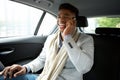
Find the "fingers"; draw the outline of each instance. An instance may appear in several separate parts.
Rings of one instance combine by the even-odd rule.
[[[26,73],[26,68],[25,67],[21,67],[22,69],[14,74],[13,76],[15,77]]]
[[[12,76],[16,77],[20,75],[22,75],[22,71],[18,71],[20,72],[17,72]]]
[[[75,30],[76,24],[76,20],[72,20],[74,19],[67,21],[66,26],[66,30],[68,34],[73,34],[71,33]]]
[[[22,70],[22,66],[20,65],[14,64],[14,65],[6,67],[1,73],[4,77],[4,78],[8,78],[6,77],[11,78],[15,76],[16,77],[18,75],[15,75],[16,73],[21,71]],[[20,74],[20,73],[19,72],[19,74]]]
[[[2,72],[1,70],[0,75],[3,75],[3,71]]]
[[[6,67],[3,71],[3,74],[4,78],[7,78],[9,70],[10,70],[10,66]]]
[[[76,20],[72,19],[73,20],[68,20],[66,24],[66,27],[69,27],[73,30],[76,26]]]
[[[20,65],[13,65],[10,70],[11,74],[10,73],[10,78],[15,77],[19,75],[21,75],[26,73],[26,69],[23,69],[25,68]]]

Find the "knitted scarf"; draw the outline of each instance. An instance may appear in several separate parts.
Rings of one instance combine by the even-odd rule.
[[[51,42],[49,46],[49,53],[47,53],[48,55],[46,57],[45,65],[43,70],[41,74],[40,75],[37,80],[56,80],[56,79],[62,70],[65,64],[66,60],[68,56],[67,52],[64,47],[64,43],[58,52],[58,46],[59,42],[60,32],[57,32],[55,35],[55,36]],[[77,28],[72,35],[72,37],[76,42],[79,37],[80,33],[78,33]]]

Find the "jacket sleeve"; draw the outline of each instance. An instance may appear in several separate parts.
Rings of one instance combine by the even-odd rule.
[[[94,52],[93,38],[91,36],[87,35],[83,34],[85,35],[80,35],[79,39],[78,40],[76,44],[75,42],[72,38],[71,35],[69,35],[65,36],[65,38],[63,42],[64,45],[67,51],[69,57],[71,61],[79,73],[80,72],[85,73],[89,71],[91,68],[93,64]]]
[[[50,35],[47,39],[41,52],[37,58],[27,64],[23,65],[24,66],[27,68],[28,71],[29,69],[28,73],[31,69],[32,72],[36,72],[44,67],[45,62],[46,58],[46,54],[48,45],[49,44],[51,39],[50,40],[51,36]]]

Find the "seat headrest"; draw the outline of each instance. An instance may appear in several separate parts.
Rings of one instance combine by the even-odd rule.
[[[120,35],[120,28],[96,28],[95,33],[98,34],[103,34],[112,35],[110,34],[115,35]]]
[[[78,16],[77,19],[77,27],[87,27],[88,26],[88,22],[86,17],[84,16]]]

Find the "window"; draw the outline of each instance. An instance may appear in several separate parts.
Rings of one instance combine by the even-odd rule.
[[[47,13],[44,18],[39,30],[38,35],[43,35],[44,36],[50,34],[56,26],[57,23],[55,22],[57,22],[55,17],[48,13]]]
[[[38,23],[43,13],[43,11],[29,6],[22,4],[7,0],[0,0],[0,12],[1,10],[0,17],[0,37],[6,37],[21,36],[30,35],[34,35],[35,30]],[[55,27],[56,23],[56,18],[51,15],[51,14],[48,13],[45,15],[45,19],[43,19],[43,22],[41,26],[40,27],[41,30],[39,31],[39,35],[48,35],[53,28]]]
[[[120,28],[120,18],[117,14],[117,16],[108,16],[110,17],[106,16],[107,17],[103,16],[105,17],[100,17],[88,18],[88,27],[84,28],[84,32],[89,33],[95,33],[95,29],[98,27],[102,27],[115,28]]]

